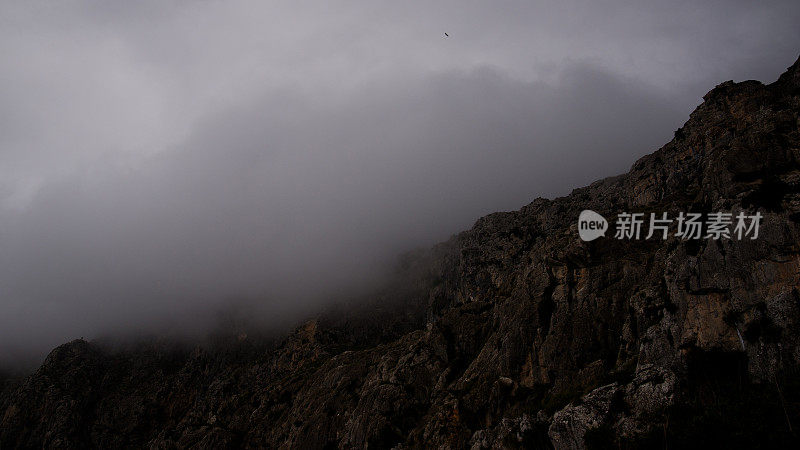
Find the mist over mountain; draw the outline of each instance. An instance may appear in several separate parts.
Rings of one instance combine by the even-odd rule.
[[[181,346],[169,340],[133,342],[121,347],[78,339],[55,348],[37,370],[28,377],[0,377],[0,445],[4,448],[438,448],[445,449],[538,448],[796,448],[799,442],[795,427],[800,421],[800,183],[800,57],[775,83],[725,81],[713,88],[666,145],[636,161],[628,173],[599,180],[556,199],[537,198],[519,210],[486,215],[471,228],[435,246],[404,255],[394,274],[365,297],[315,315],[284,336],[253,333],[234,327],[199,345]],[[624,230],[624,213],[681,216],[686,213],[706,216],[702,235],[681,237],[681,219],[669,224],[663,237],[610,235],[587,242],[578,237],[577,217],[587,208],[613,220],[612,230]],[[713,214],[758,218],[758,229],[713,238]]]
[[[40,2],[4,3],[0,8],[0,140],[0,364],[39,363],[50,348],[71,338],[172,333],[194,336],[214,328],[218,310],[243,308],[266,326],[292,323],[331,304],[332,299],[358,295],[380,284],[402,252],[443,240],[488,212],[516,209],[537,196],[554,197],[607,174],[623,172],[632,160],[665,142],[718,79],[771,79],[795,56],[799,15],[796,2],[769,2],[769,8],[747,2],[661,3],[505,2],[500,6],[474,2],[410,2],[379,7],[356,1],[314,8],[284,1],[258,6],[251,2],[135,3],[72,1],[53,5]]]
[[[800,2],[793,0],[627,1],[534,0],[377,2],[364,0],[314,1],[0,1],[0,448],[62,448],[501,449],[800,448],[800,58]]]
[[[233,300],[256,304],[268,320],[291,320],[342,291],[373,285],[401,252],[447,238],[452,232],[468,226],[481,214],[522,204],[532,195],[565,193],[570,182],[586,182],[598,174],[622,171],[627,156],[666,138],[678,124],[680,109],[662,96],[585,66],[566,70],[559,85],[516,82],[488,69],[469,74],[445,74],[420,80],[408,86],[374,86],[348,99],[348,103],[322,109],[312,98],[260,99],[251,106],[210,118],[191,139],[174,150],[153,157],[133,167],[119,164],[85,169],[80,176],[65,177],[42,187],[24,209],[6,212],[1,270],[5,288],[4,349],[16,340],[24,352],[30,349],[25,343],[41,339],[40,352],[64,339],[104,332],[157,328],[160,321],[175,322],[177,327],[205,327],[203,315]],[[31,336],[30,322],[40,324],[43,336]]]

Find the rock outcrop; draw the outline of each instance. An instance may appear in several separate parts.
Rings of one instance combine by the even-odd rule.
[[[56,447],[217,448],[562,448],[798,447],[800,420],[800,109],[800,59],[775,84],[725,82],[709,92],[671,142],[635,163],[628,174],[601,180],[559,199],[538,199],[516,212],[495,213],[478,220],[474,227],[429,250],[405,256],[396,281],[364,304],[341,313],[324,314],[277,341],[240,338],[191,350],[152,344],[121,351],[78,340],[55,349],[34,375],[0,384],[0,448]],[[615,239],[610,235],[587,243],[578,238],[576,220],[581,209],[591,209],[609,218],[621,212],[685,212],[758,212],[763,216],[758,239]]]

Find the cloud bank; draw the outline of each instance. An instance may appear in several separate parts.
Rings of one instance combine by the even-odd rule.
[[[773,80],[796,56],[798,7],[789,2],[755,6],[745,2],[673,5],[498,2],[384,5],[354,1],[316,7],[300,3],[200,2],[113,4],[98,2],[28,3],[2,6],[0,102],[0,363],[40,357],[52,346],[79,336],[203,328],[209,313],[239,298],[256,305],[268,324],[295,319],[338,295],[374,283],[400,251],[441,241],[490,211],[516,209],[537,197],[561,195],[601,177],[624,172],[635,159],[666,142],[707,90],[726,78]]]

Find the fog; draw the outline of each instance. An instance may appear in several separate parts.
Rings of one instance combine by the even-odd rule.
[[[40,360],[51,347],[78,337],[203,331],[217,310],[243,303],[253,307],[265,325],[288,323],[321,308],[334,298],[368,288],[378,281],[400,252],[444,240],[488,212],[517,209],[540,196],[557,196],[602,177],[626,171],[634,160],[666,143],[707,91],[724,79],[772,81],[798,57],[800,6],[794,2],[556,2],[327,2],[158,2],[30,1],[0,7],[0,365]]]

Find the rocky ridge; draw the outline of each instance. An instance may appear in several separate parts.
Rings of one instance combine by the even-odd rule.
[[[56,348],[33,375],[0,383],[0,448],[56,447],[217,448],[538,448],[767,447],[797,446],[800,423],[800,245],[800,60],[770,86],[754,81],[723,83],[709,92],[671,142],[635,163],[629,173],[601,180],[559,199],[537,199],[518,211],[492,214],[478,220],[474,227],[433,248],[404,256],[396,281],[359,306],[319,316],[277,341],[241,337],[191,350],[151,343],[120,351],[80,340]],[[756,240],[600,239],[586,243],[577,238],[576,219],[583,208],[611,217],[621,212],[732,212],[762,213],[760,236]]]

